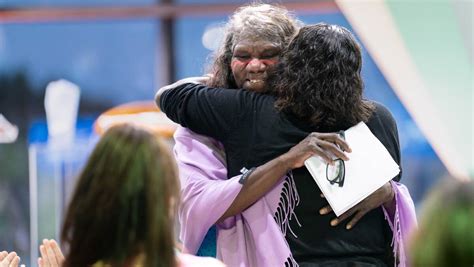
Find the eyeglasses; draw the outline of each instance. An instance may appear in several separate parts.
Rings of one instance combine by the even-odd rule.
[[[326,166],[326,177],[328,181],[329,181],[331,185],[336,184],[338,184],[340,188],[344,185],[345,173],[345,165],[344,160],[340,159],[342,158],[338,158],[334,160],[333,161],[334,165],[328,164]],[[345,136],[344,131],[339,131],[339,136],[343,139],[345,139]]]

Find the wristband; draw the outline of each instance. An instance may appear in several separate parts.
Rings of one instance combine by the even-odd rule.
[[[239,182],[240,184],[244,184],[250,175],[255,171],[256,167],[252,167],[251,169],[246,169],[244,166],[240,171],[242,174],[241,179],[240,177]]]

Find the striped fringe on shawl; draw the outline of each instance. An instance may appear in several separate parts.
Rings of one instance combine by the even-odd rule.
[[[300,199],[297,191],[292,172],[290,171],[285,178],[282,189],[280,199],[277,210],[274,214],[274,218],[281,230],[281,231],[285,237],[288,229],[295,238],[297,238],[296,234],[292,231],[290,224],[290,220],[294,217],[299,227],[302,227],[294,211],[295,207],[299,204]],[[290,254],[285,263],[284,267],[298,267],[298,265],[291,254]],[[290,246],[287,244],[288,248]]]

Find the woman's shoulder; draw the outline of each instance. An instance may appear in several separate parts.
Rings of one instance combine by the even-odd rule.
[[[374,109],[372,115],[369,119],[368,125],[369,124],[375,121],[383,123],[396,124],[395,120],[392,114],[388,108],[386,106],[379,102],[375,101],[370,101],[370,102],[374,107]]]
[[[211,257],[200,257],[188,254],[187,254],[182,253],[178,255],[178,267],[226,267],[223,263],[216,259]]]
[[[381,114],[390,113],[389,109],[383,104],[377,101],[372,100],[368,101],[374,106],[374,112],[376,115]]]
[[[373,101],[370,102],[374,105],[374,110],[372,115],[366,123],[368,127],[379,139],[388,134],[391,136],[398,136],[398,129],[396,121],[389,109],[381,103]]]

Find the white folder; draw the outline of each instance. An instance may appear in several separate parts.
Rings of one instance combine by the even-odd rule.
[[[353,151],[347,154],[350,159],[345,162],[345,174],[343,187],[341,187],[336,183],[332,184],[327,180],[326,173],[326,163],[318,156],[313,156],[305,161],[305,165],[327,200],[336,215],[339,216],[349,209],[357,204],[379,188],[399,174],[400,169],[387,150],[384,146],[372,133],[365,123],[361,122],[345,131],[345,139]]]

